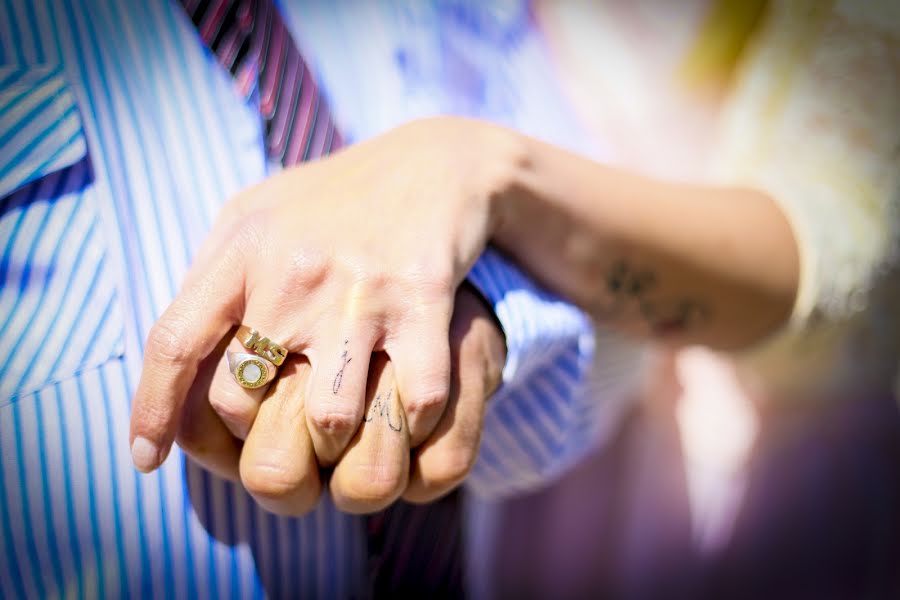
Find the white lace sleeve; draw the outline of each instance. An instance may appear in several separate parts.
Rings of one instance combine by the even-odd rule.
[[[809,2],[773,3],[771,20],[755,46],[725,112],[719,177],[732,183],[745,183],[766,189],[780,203],[796,234],[801,254],[801,285],[791,320],[785,330],[750,354],[768,377],[798,380],[798,363],[818,371],[817,379],[833,384],[852,380],[881,385],[897,367],[900,338],[900,250],[900,50],[900,5],[891,2],[855,0],[836,4]]]

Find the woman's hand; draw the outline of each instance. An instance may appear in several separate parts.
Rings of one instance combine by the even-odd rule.
[[[472,121],[444,118],[415,122],[318,162],[290,169],[240,194],[226,206],[188,277],[185,287],[153,328],[145,349],[144,368],[133,405],[131,435],[134,464],[144,472],[157,468],[165,458],[177,433],[185,400],[202,364],[236,325],[245,324],[309,361],[308,383],[298,384],[302,370],[285,363],[268,402],[280,402],[279,396],[306,391],[303,413],[314,455],[321,466],[334,465],[363,420],[370,355],[383,350],[391,360],[398,399],[407,420],[410,447],[418,447],[434,429],[444,411],[450,387],[448,333],[455,289],[483,249],[492,226],[491,200],[503,183],[513,150],[505,131]],[[221,360],[210,383],[209,400],[236,437],[246,438],[267,388],[248,390],[238,385]],[[238,341],[230,341],[231,349],[241,350]]]
[[[487,306],[465,285],[457,292],[450,334],[452,373],[448,405],[432,435],[416,450],[410,451],[407,418],[397,396],[393,365],[384,353],[374,354],[369,368],[364,421],[334,468],[328,483],[334,503],[344,511],[362,513],[378,511],[400,497],[416,502],[430,501],[448,492],[466,477],[477,456],[486,402],[500,382],[505,356],[504,338]],[[216,474],[241,483],[265,509],[284,515],[302,515],[316,506],[324,484],[306,423],[307,386],[312,372],[309,362],[302,356],[292,354],[282,366],[282,377],[274,382],[253,418],[234,423],[247,432],[242,445],[208,401],[210,382],[225,348],[223,344],[203,363],[181,414],[177,442],[194,460]]]

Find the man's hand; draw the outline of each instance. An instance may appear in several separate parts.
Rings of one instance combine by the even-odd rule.
[[[385,358],[374,362],[370,380],[374,392],[367,397],[366,418],[331,475],[330,488],[335,505],[348,512],[372,512],[386,506],[400,496],[411,502],[428,502],[444,495],[462,482],[477,458],[486,402],[499,386],[506,355],[505,340],[491,313],[475,292],[463,287],[457,293],[450,333],[451,361],[452,366],[449,402],[434,431],[424,443],[413,450],[411,469],[404,468],[409,464],[410,450],[402,403],[398,402],[391,374],[392,366]]]
[[[332,472],[329,487],[336,505],[342,510],[361,513],[378,511],[400,497],[413,502],[431,501],[450,491],[465,478],[477,455],[486,401],[499,385],[506,352],[504,338],[489,310],[471,289],[464,287],[457,292],[450,334],[452,372],[448,405],[431,435],[420,447],[410,450],[408,421],[399,398],[392,363],[383,352],[373,356],[369,369],[364,419]],[[324,484],[305,420],[305,402],[311,370],[308,362],[301,357],[291,357],[281,368],[296,376],[279,379],[271,386],[252,421],[236,423],[247,434],[243,448],[207,400],[206,393],[217,360],[213,355],[200,371],[187,402],[178,435],[178,444],[200,464],[229,479],[239,480],[263,507],[280,514],[301,515],[315,507]]]

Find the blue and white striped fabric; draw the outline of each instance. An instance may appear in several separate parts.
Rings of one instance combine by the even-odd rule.
[[[74,99],[67,86],[59,66],[46,66],[0,65],[0,146],[4,149],[0,163],[0,197],[6,196],[14,189],[37,178],[71,165],[85,156],[86,148]]]
[[[98,228],[87,148],[75,100],[60,66],[0,67],[0,131],[3,148],[0,176],[1,238],[4,242],[0,274],[0,406],[10,397],[32,391],[55,379],[97,365],[122,354],[122,321],[117,299],[115,278],[106,260],[103,234]]]
[[[162,597],[199,598],[282,596],[329,597],[366,596],[366,537],[361,518],[338,513],[326,497],[308,517],[290,520],[266,514],[238,487],[212,477],[176,452],[159,472],[143,477],[131,468],[127,441],[129,404],[139,373],[143,343],[149,328],[175,294],[191,258],[225,197],[267,176],[257,110],[237,97],[231,78],[201,44],[192,25],[176,2],[120,2],[109,0],[0,1],[0,286],[0,597]],[[589,403],[575,393],[592,352],[588,327],[578,311],[536,290],[498,256],[487,256],[471,276],[494,303],[511,345],[505,388],[490,404],[483,452],[472,483],[483,492],[497,495],[537,484],[578,458],[594,414]],[[515,393],[540,379],[553,384],[552,395]],[[283,6],[294,16],[306,9],[300,2]]]

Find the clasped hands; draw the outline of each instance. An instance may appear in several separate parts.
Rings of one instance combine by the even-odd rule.
[[[401,497],[418,503],[436,499],[460,483],[476,459],[486,399],[498,387],[506,350],[503,336],[483,301],[461,282],[488,242],[492,222],[491,198],[502,179],[501,160],[491,161],[472,148],[503,150],[497,131],[464,120],[441,118],[415,122],[320,161],[289,169],[238,195],[225,206],[176,299],[153,327],[146,344],[142,376],[132,406],[131,439],[134,464],[145,473],[161,466],[174,440],[197,462],[217,474],[241,482],[263,507],[280,514],[299,515],[313,509],[326,483],[338,509],[359,513],[377,511]],[[291,352],[270,383],[254,390],[239,386],[222,357],[227,349],[242,350],[234,332],[241,323],[256,328]]]

